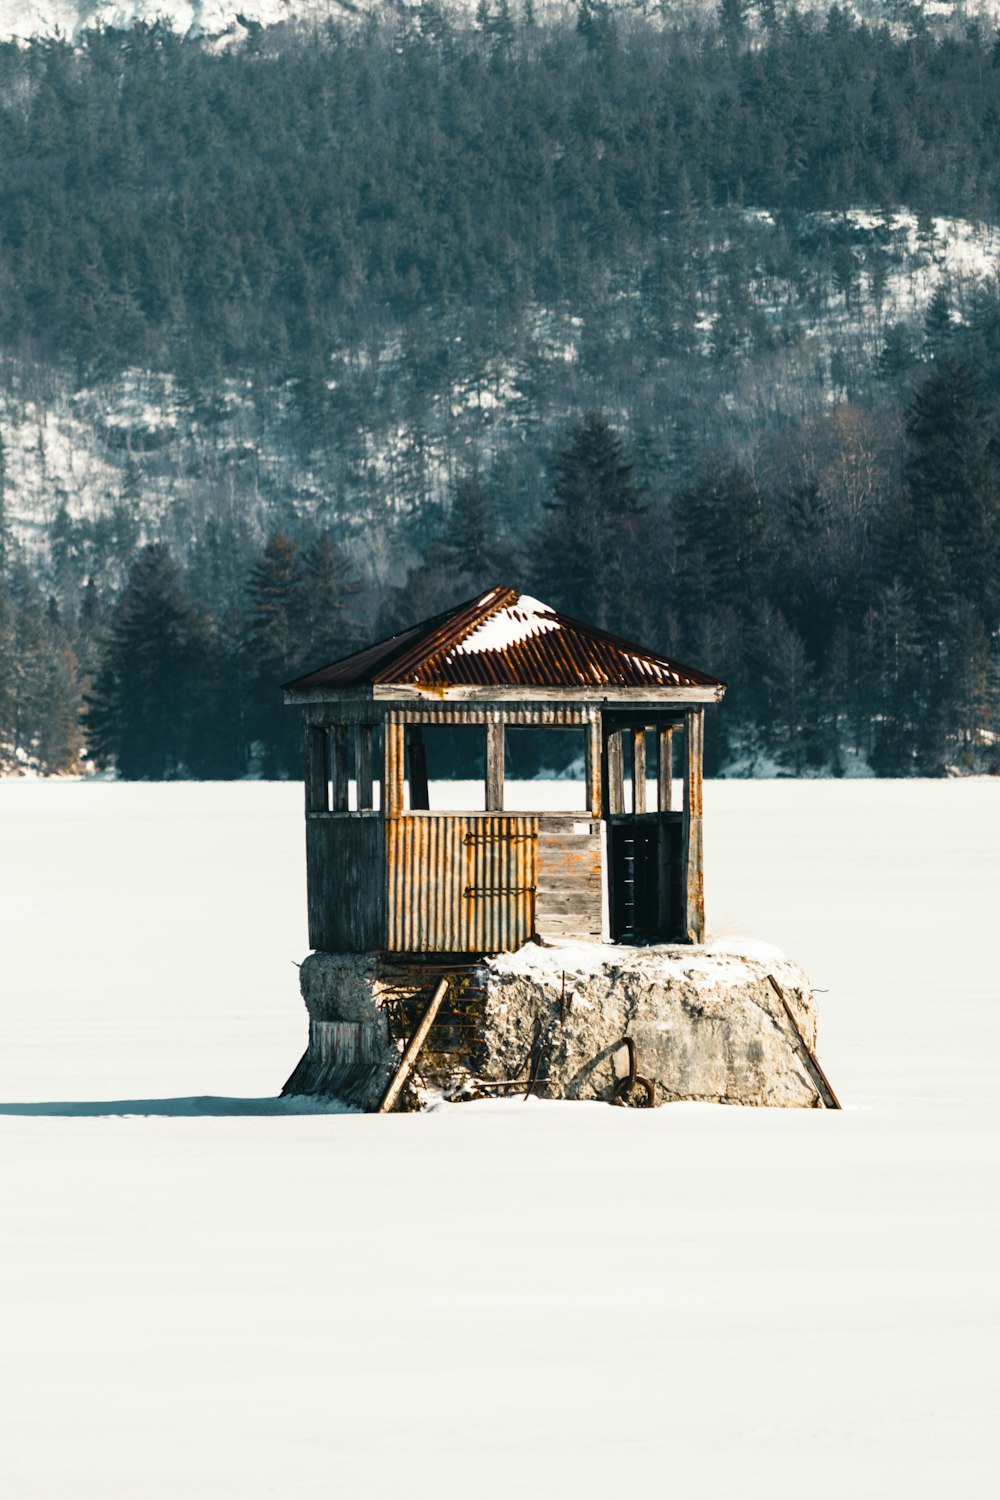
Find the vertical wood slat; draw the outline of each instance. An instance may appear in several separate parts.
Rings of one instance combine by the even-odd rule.
[[[657,765],[658,777],[658,811],[663,813],[672,811],[673,793],[673,735],[674,731],[672,727],[661,727],[658,732],[658,760]]]
[[[495,716],[488,720],[486,726],[486,774],[485,805],[487,811],[501,811],[503,807],[505,770],[504,724],[501,717]]]
[[[328,811],[327,754],[328,731],[325,727],[308,725],[305,730],[305,788],[307,813]]]
[[[405,730],[403,724],[389,721],[385,723],[384,738],[384,776],[386,815],[390,818],[398,818],[403,811],[405,770]]]
[[[624,811],[624,797],[622,731],[614,728],[607,734],[605,760],[607,783],[607,811],[609,816],[621,815]]]
[[[334,726],[330,731],[330,770],[331,792],[330,809],[335,812],[343,812],[348,810],[349,765],[348,760],[348,726]]]
[[[374,777],[373,748],[374,726],[361,724],[356,727],[355,760],[358,810],[371,810],[374,806]]]
[[[585,732],[586,758],[587,802],[588,810],[595,819],[602,816],[601,734],[600,717],[594,712],[588,720]]]
[[[704,941],[704,898],[703,875],[702,808],[703,747],[704,710],[696,709],[688,712],[685,722],[685,786],[683,820],[683,859],[685,902],[685,931],[689,942],[700,943]]]
[[[636,727],[632,735],[632,765],[633,811],[636,814],[646,813],[646,754],[645,731],[642,727]]]

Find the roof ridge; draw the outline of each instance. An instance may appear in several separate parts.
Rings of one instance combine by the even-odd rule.
[[[438,657],[446,647],[454,648],[458,643],[464,641],[476,628],[519,597],[519,591],[500,585],[496,585],[475,598],[435,618],[433,630],[422,632],[410,651],[386,664],[373,674],[373,683],[399,681],[405,673]],[[448,634],[444,634],[444,626],[448,626]],[[490,595],[497,596],[490,602]]]

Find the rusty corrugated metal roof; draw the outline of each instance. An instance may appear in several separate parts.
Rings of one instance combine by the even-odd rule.
[[[723,688],[717,679],[561,613],[535,599],[510,588],[496,587],[476,598],[372,646],[284,685],[291,692],[394,684],[432,689],[486,686],[536,688]]]

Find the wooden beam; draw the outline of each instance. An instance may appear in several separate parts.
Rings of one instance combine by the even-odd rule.
[[[672,811],[673,793],[673,727],[662,726],[658,730],[658,811],[662,813]]]
[[[591,710],[585,730],[586,777],[587,787],[587,806],[593,818],[599,818],[602,812],[601,739],[601,726],[599,714]]]
[[[641,726],[633,730],[632,739],[632,763],[633,813],[640,814],[646,812],[646,752],[645,731]]]
[[[349,805],[348,796],[349,778],[348,727],[341,725],[333,727],[330,731],[330,742],[331,760],[330,771],[331,789],[330,810],[334,812],[347,811]]]
[[[624,813],[624,798],[622,733],[621,729],[613,729],[608,733],[605,743],[605,763],[607,794],[606,800],[608,816],[615,816]]]
[[[704,940],[704,897],[703,874],[702,813],[703,741],[704,713],[701,708],[689,713],[685,726],[685,779],[682,848],[685,912],[684,929],[688,942],[701,944]]]
[[[485,795],[485,810],[490,811],[502,811],[504,803],[505,759],[505,738],[504,721],[497,715],[488,719],[486,724]]]
[[[403,724],[387,723],[384,730],[384,779],[386,816],[397,819],[403,813],[405,772],[405,732]]]
[[[409,766],[410,808],[414,810],[429,810],[429,792],[427,768],[426,751],[420,726],[412,725],[406,727],[406,746]]]
[[[425,687],[408,684],[378,684],[371,689],[374,700],[395,700],[400,703],[424,701],[433,704],[445,702],[506,702],[522,700],[528,692],[533,701],[554,703],[575,702],[593,702],[605,706],[620,706],[626,709],[633,704],[667,707],[676,704],[706,704],[720,701],[725,691],[725,684],[691,687],[662,686],[635,688],[592,687],[574,685],[563,688],[531,688],[512,686]],[[285,696],[287,702],[299,704],[311,701],[326,702],[335,696],[330,691],[312,690]]]
[[[407,1045],[398,1067],[383,1096],[378,1108],[378,1114],[391,1112],[412,1070],[436,1017],[441,1004],[448,990],[448,981],[445,977],[438,983],[430,1002]]]
[[[361,724],[356,727],[355,752],[355,761],[358,810],[371,810],[374,806],[374,775],[373,752],[374,726],[370,724]]]
[[[305,800],[307,813],[329,811],[327,772],[327,729],[307,724],[305,731]]]
[[[826,1108],[840,1110],[842,1106],[815,1054],[805,1039],[789,1004],[780,986],[772,974],[768,974],[768,980],[780,1000],[797,1041],[809,1064],[817,1090]]]

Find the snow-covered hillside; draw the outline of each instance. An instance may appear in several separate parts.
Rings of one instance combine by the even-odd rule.
[[[100,27],[127,28],[138,23],[168,22],[179,34],[239,41],[254,26],[272,26],[290,22],[321,23],[329,19],[350,21],[366,15],[421,8],[404,0],[102,0],[0,0],[0,38],[25,39],[38,36],[60,36],[74,40],[87,30]],[[976,18],[994,19],[1000,10],[1000,0],[918,0],[910,7],[888,0],[851,0],[840,8],[860,19],[904,25],[908,13],[921,14],[932,27],[965,23]],[[608,8],[626,17],[636,16],[652,22],[680,20],[717,11],[715,0],[608,0]],[[532,0],[531,9],[537,19],[562,18],[578,9],[573,0]],[[474,18],[481,0],[439,0],[439,9],[458,18]],[[830,9],[831,0],[796,0],[795,9],[823,11]],[[509,9],[515,17],[528,9],[523,0],[514,0]],[[778,0],[775,8],[779,15],[790,6]]]
[[[5,449],[7,515],[15,533],[33,555],[43,556],[60,509],[74,520],[108,518],[134,481],[143,498],[138,523],[145,538],[165,538],[182,558],[207,521],[247,524],[256,534],[301,520],[337,527],[349,551],[363,531],[356,561],[362,573],[380,565],[371,527],[413,502],[414,492],[443,493],[449,474],[449,455],[468,444],[486,455],[517,447],[538,419],[537,390],[562,391],[564,421],[575,410],[610,405],[609,394],[579,370],[581,345],[590,331],[572,309],[539,308],[518,333],[518,348],[404,399],[411,377],[402,340],[391,339],[376,348],[331,350],[329,386],[354,401],[361,415],[350,446],[304,457],[294,443],[289,389],[255,390],[250,382],[228,377],[210,390],[210,409],[196,402],[171,373],[132,369],[101,386],[76,388],[55,370],[16,371],[0,389],[0,427]],[[935,291],[944,290],[957,323],[978,287],[993,282],[1000,267],[1000,231],[962,220],[850,211],[801,216],[797,230],[807,246],[836,239],[846,246],[851,277],[845,290],[817,271],[807,288],[767,271],[769,238],[789,230],[765,210],[740,214],[748,302],[771,328],[776,352],[752,352],[714,420],[739,419],[744,408],[792,414],[845,399],[844,372],[870,367],[891,324],[905,325],[919,347],[924,316]],[[707,264],[696,312],[702,355],[709,366],[721,324],[717,285],[731,232],[729,215],[706,215]],[[664,414],[675,402],[675,370],[668,358],[646,375],[662,382]],[[623,294],[620,305],[626,319],[632,298]]]
[[[325,1497],[605,1496],[623,1491],[756,1499],[987,1496],[994,1486],[997,1338],[997,1050],[1000,1039],[994,936],[1000,893],[1000,784],[988,782],[711,783],[705,788],[709,925],[774,940],[804,965],[820,990],[820,1056],[845,1105],[842,1114],[675,1105],[652,1113],[521,1100],[391,1118],[292,1114],[273,1098],[303,1046],[306,1019],[292,965],[305,951],[301,793],[295,784],[0,783],[5,858],[0,866],[0,1320],[1,1490],[19,1500],[252,1500]]]

